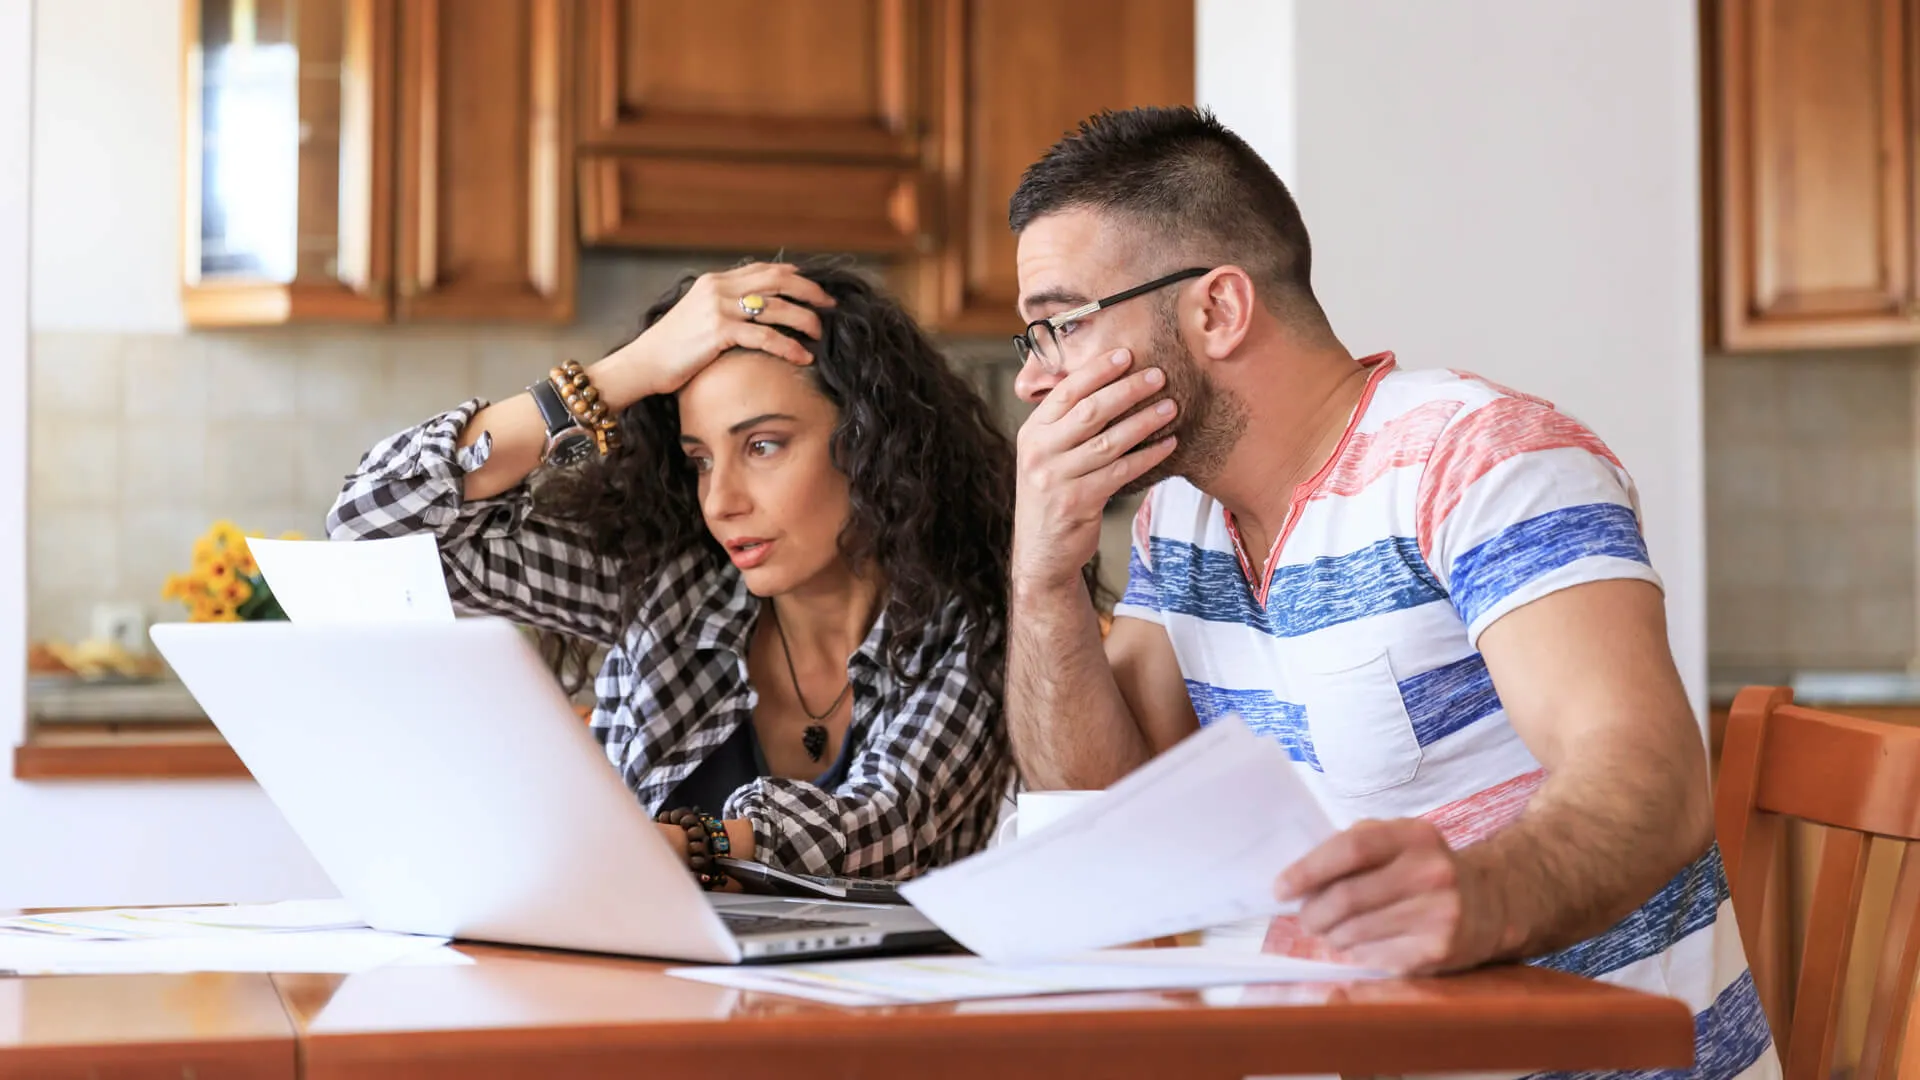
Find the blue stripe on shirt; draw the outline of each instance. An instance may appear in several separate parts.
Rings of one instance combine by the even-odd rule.
[[[1534,964],[1594,979],[1661,953],[1690,934],[1714,925],[1721,904],[1730,896],[1718,845],[1714,845],[1626,918],[1600,934],[1562,950],[1530,961]]]
[[[1422,748],[1497,712],[1502,706],[1481,655],[1477,654],[1401,681],[1398,688],[1417,740]],[[1282,700],[1270,690],[1225,688],[1190,679],[1185,682],[1198,719],[1203,726],[1228,715],[1238,715],[1257,733],[1273,739],[1289,751],[1291,758],[1324,772],[1316,756],[1303,705]]]
[[[1470,626],[1501,601],[1534,579],[1584,558],[1600,556],[1627,559],[1651,565],[1635,514],[1628,506],[1614,503],[1595,503],[1560,509],[1511,525],[1453,560],[1450,578],[1453,601],[1463,620]]]
[[[1691,1068],[1662,1070],[1553,1072],[1533,1073],[1524,1080],[1619,1080],[1628,1076],[1640,1080],[1730,1080],[1754,1065],[1772,1044],[1772,1036],[1750,971],[1743,971],[1708,1007],[1695,1016],[1695,1063]]]
[[[1140,565],[1137,552],[1131,560],[1125,600],[1161,613],[1176,613],[1212,622],[1240,624],[1280,638],[1296,637],[1342,623],[1411,608],[1447,598],[1444,589],[1428,569],[1413,538],[1390,536],[1349,553],[1275,567],[1265,612],[1255,602],[1236,555],[1158,536],[1151,537],[1152,570]]]

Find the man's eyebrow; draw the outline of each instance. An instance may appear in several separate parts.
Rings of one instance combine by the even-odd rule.
[[[1022,298],[1018,306],[1018,313],[1024,317],[1029,313],[1047,305],[1060,305],[1064,310],[1080,306],[1088,302],[1088,298],[1083,295],[1064,288],[1055,287],[1037,292]]]

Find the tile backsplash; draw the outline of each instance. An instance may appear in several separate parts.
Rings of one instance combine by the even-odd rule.
[[[158,596],[167,575],[187,568],[193,540],[220,517],[271,535],[294,529],[316,538],[343,478],[373,442],[475,395],[495,400],[516,393],[562,358],[595,359],[633,334],[640,312],[681,270],[663,261],[608,263],[583,278],[582,319],[571,327],[544,329],[485,327],[296,327],[262,331],[143,335],[35,332],[31,366],[30,635],[73,640],[89,636],[92,608],[101,602],[139,602],[153,620],[181,619],[184,610]],[[949,353],[1004,415],[1010,433],[1024,411],[1013,398],[1004,342],[949,342]]]
[[[1904,668],[1916,658],[1916,446],[1914,353],[1903,348],[1707,357],[1704,371],[1710,661],[1717,669]]]

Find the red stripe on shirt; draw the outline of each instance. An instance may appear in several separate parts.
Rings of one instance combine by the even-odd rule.
[[[1483,840],[1509,825],[1518,818],[1545,779],[1545,769],[1536,769],[1421,815],[1425,819],[1435,824],[1450,847],[1457,850]],[[1295,915],[1277,916],[1270,922],[1261,947],[1263,953],[1337,963],[1350,961],[1320,939],[1304,930]]]
[[[1425,819],[1435,824],[1451,848],[1459,849],[1483,840],[1516,820],[1545,779],[1545,770],[1536,769],[1485,789],[1466,798],[1449,803],[1421,815]]]
[[[1461,502],[1468,488],[1500,463],[1528,452],[1568,448],[1584,449],[1619,467],[1619,460],[1595,434],[1575,420],[1540,403],[1538,399],[1502,398],[1479,408],[1457,422],[1437,446],[1427,466],[1418,497],[1416,525],[1422,555],[1432,559],[1432,539],[1440,525]]]
[[[1335,495],[1354,496],[1392,469],[1426,464],[1441,432],[1463,405],[1457,401],[1432,401],[1398,416],[1373,433],[1355,433],[1348,445],[1347,451],[1311,497],[1317,499]]]

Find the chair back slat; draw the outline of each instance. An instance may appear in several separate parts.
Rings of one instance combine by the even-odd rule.
[[[1886,936],[1868,1015],[1867,1032],[1857,1075],[1863,1080],[1896,1080],[1900,1063],[1893,1052],[1902,1021],[1913,1006],[1916,976],[1920,973],[1920,883],[1920,847],[1909,843],[1904,849],[1889,915]]]
[[[1920,730],[1792,706],[1776,708],[1767,721],[1755,808],[1840,828],[1909,840],[1920,839]]]
[[[1837,1033],[1840,1005],[1867,862],[1867,836],[1848,830],[1830,830],[1824,838],[1815,888],[1810,906],[1784,1074],[1787,1080],[1827,1080]]]
[[[1774,1035],[1786,1080],[1829,1080],[1839,1034],[1841,1008],[1874,838],[1904,845],[1883,945],[1872,958],[1872,997],[1856,1080],[1920,1080],[1920,1038],[1902,1039],[1902,1030],[1920,1031],[1920,997],[1914,983],[1920,972],[1920,853],[1912,844],[1920,839],[1920,729],[1854,718],[1793,705],[1790,690],[1752,686],[1735,699],[1723,738],[1715,796],[1715,823],[1743,945]],[[1781,950],[1765,948],[1768,904],[1793,902],[1780,888],[1769,889],[1785,852],[1785,822],[1789,817],[1824,827],[1820,858],[1806,918],[1797,980]]]

